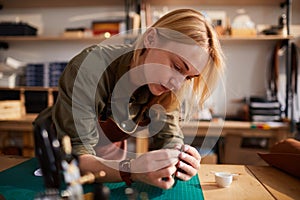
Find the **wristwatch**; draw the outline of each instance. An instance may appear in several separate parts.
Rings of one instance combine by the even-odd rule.
[[[119,169],[120,175],[122,179],[126,184],[128,186],[130,186],[133,182],[131,178],[131,160],[129,159],[128,159],[121,161],[119,164]]]

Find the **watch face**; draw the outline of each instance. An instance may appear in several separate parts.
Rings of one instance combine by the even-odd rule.
[[[120,166],[118,167],[120,167],[120,171],[128,172],[132,171],[130,170],[131,166],[130,160],[124,160],[120,162]]]

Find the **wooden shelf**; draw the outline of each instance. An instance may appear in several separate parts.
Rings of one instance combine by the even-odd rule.
[[[1,36],[0,39],[2,41],[12,42],[13,41],[51,41],[102,41],[106,38],[105,37],[101,35],[102,36],[88,37],[72,37],[54,36]]]
[[[47,8],[68,7],[78,7],[91,6],[89,7],[96,6],[124,6],[125,1],[121,0],[71,0],[73,1],[65,0],[50,0],[46,1],[36,0],[28,0],[24,1],[18,0],[0,0],[0,4],[4,5],[3,6],[3,9],[20,8]]]
[[[177,6],[181,5],[192,6],[211,5],[237,5],[235,6],[244,5],[242,6],[249,5],[262,5],[266,6],[273,5],[278,5],[278,6],[284,1],[282,0],[222,0],[224,1],[216,0],[196,0],[198,1],[192,0],[163,0],[165,1],[157,0],[144,0],[144,2],[151,4],[149,5],[159,6],[168,5]]]
[[[46,99],[47,98],[46,102],[47,106],[51,106],[54,104],[55,100],[55,94],[57,94],[58,90],[58,88],[56,87],[47,87],[39,86],[35,87],[31,86],[17,86],[12,88],[6,87],[0,87],[0,91],[4,91],[8,92],[12,91],[20,93],[19,94],[19,99],[25,106],[26,104],[26,92],[41,92],[47,95]]]
[[[0,90],[4,90],[17,91],[58,91],[58,88],[56,87],[44,87],[40,86],[39,88],[39,86],[35,87],[31,86],[17,86],[12,88],[6,87],[0,87]]]
[[[102,34],[101,36],[93,37],[72,37],[52,36],[0,36],[0,41],[12,42],[15,41],[24,41],[24,42],[28,41],[32,42],[33,41],[95,41],[99,42],[104,40],[106,39]],[[260,35],[256,36],[221,36],[219,37],[221,41],[230,41],[249,40],[282,40],[293,39],[293,36],[270,35],[269,35]],[[124,38],[128,37],[129,38],[133,38],[137,36],[124,36]]]
[[[258,40],[284,40],[293,39],[293,36],[289,36],[273,35],[258,35],[256,36],[221,36],[218,38],[222,41],[233,41],[246,40],[244,41],[251,40],[249,41]]]
[[[73,1],[65,0],[53,0],[49,1],[33,0],[28,0],[24,1],[18,0],[0,0],[0,4],[3,4],[3,9],[20,8],[47,8],[68,7],[101,6],[125,6],[125,0],[71,0]],[[163,0],[165,1],[157,0],[143,0],[144,2],[154,6],[163,6],[167,5],[178,6],[184,5],[187,6],[216,5],[222,5],[251,6],[258,5],[262,6],[279,5],[284,1],[282,0],[224,0],[223,1],[217,0],[196,0],[198,1],[192,0]]]

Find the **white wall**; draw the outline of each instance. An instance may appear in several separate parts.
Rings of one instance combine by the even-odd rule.
[[[219,88],[213,103],[215,111],[218,115],[225,107],[228,115],[235,114],[240,105],[232,103],[232,100],[252,95],[265,95],[265,85],[266,69],[269,65],[271,52],[276,42],[272,41],[223,41],[222,44],[226,57],[226,61],[227,67],[225,79],[225,90],[221,87]],[[45,9],[20,9],[0,10],[0,19],[14,18],[18,15],[21,19],[32,18],[34,23],[41,27],[40,34],[47,36],[56,36],[62,34],[66,27],[79,27],[81,26],[90,27],[92,20],[103,19],[103,18],[110,19],[112,14],[117,18],[123,17],[124,7],[85,7],[83,8],[67,8]],[[85,47],[91,44],[91,42],[70,42],[54,41],[48,42],[33,41],[29,42],[11,42],[9,50],[0,50],[0,61],[5,59],[8,56],[27,62],[67,61],[80,51]],[[279,6],[248,6],[243,8],[245,9],[253,21],[257,24],[277,24],[279,16],[282,12]],[[198,10],[225,10],[231,19],[236,15],[235,10],[241,7],[231,6],[218,6],[210,7],[206,6],[200,7],[199,5]],[[300,5],[299,1],[294,1],[292,23],[300,25]],[[159,11],[167,8],[154,7],[151,9]],[[168,11],[176,7],[167,7]]]
[[[39,35],[46,36],[58,36],[63,34],[65,28],[72,28],[83,27],[90,28],[92,20],[102,20],[116,18],[124,18],[124,8],[120,7],[85,7],[81,8],[62,8],[40,9],[5,9],[0,11],[0,20],[13,20],[18,17],[21,21],[32,20],[28,22],[40,28]],[[57,41],[45,42],[35,41],[27,42],[29,41],[21,42],[10,42],[10,48],[6,51],[0,50],[0,59],[3,60],[7,56],[12,56],[26,62],[61,61],[67,61],[84,48],[95,42],[88,41],[65,41],[67,42]]]

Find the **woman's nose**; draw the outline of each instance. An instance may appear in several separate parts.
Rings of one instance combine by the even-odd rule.
[[[168,84],[168,88],[171,90],[175,90],[175,91],[179,90],[183,83],[185,79],[186,78],[182,75],[177,77],[173,77],[169,80]]]

